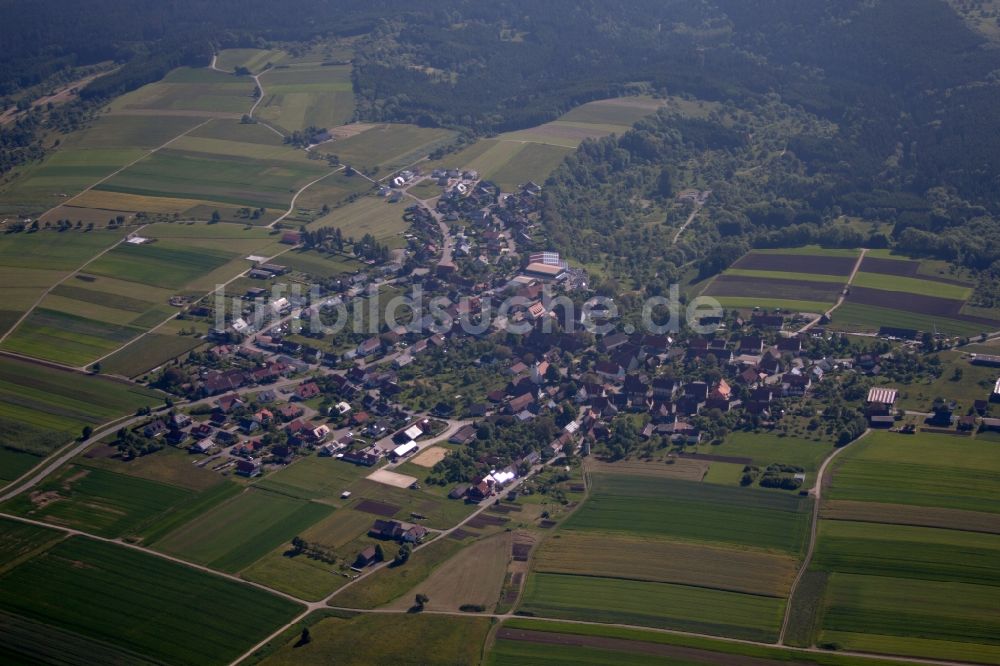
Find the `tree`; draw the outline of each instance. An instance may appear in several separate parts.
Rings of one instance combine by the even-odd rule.
[[[410,556],[412,550],[410,544],[403,544],[400,548],[394,560],[394,565],[398,566],[406,563]]]
[[[381,544],[376,544],[375,549],[375,556],[377,561],[384,561],[384,551]]]
[[[415,596],[415,604],[414,608],[419,612],[424,610],[424,608],[429,601],[429,597],[422,593],[417,593]]]
[[[83,427],[82,431],[82,435],[81,439],[86,440],[91,437],[93,433],[93,428],[88,425]]]
[[[211,218],[210,222],[214,224],[214,223],[218,223],[221,219],[221,215],[219,211],[218,210],[214,210],[211,216]]]

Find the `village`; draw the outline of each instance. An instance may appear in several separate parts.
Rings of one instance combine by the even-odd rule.
[[[671,457],[732,461],[722,444],[717,455],[703,445],[720,445],[731,431],[813,432],[844,445],[871,428],[944,431],[1000,430],[1000,419],[989,416],[990,404],[1000,401],[1000,380],[963,415],[946,395],[921,410],[903,410],[896,404],[903,386],[893,384],[920,355],[919,345],[888,335],[854,341],[787,313],[758,310],[745,318],[733,310],[697,323],[714,325],[714,334],[609,331],[595,336],[580,315],[567,322],[566,307],[592,298],[585,271],[572,268],[554,250],[530,251],[537,228],[539,186],[529,183],[507,196],[472,172],[436,171],[425,177],[407,170],[393,179],[386,197],[407,196],[407,189],[428,179],[448,187],[432,209],[423,201],[404,210],[411,223],[407,249],[348,278],[324,285],[317,301],[284,289],[286,296],[270,297],[289,270],[277,263],[260,263],[247,276],[268,285],[248,290],[242,310],[226,313],[226,326],[214,329],[215,347],[163,368],[150,383],[185,397],[190,402],[118,436],[118,448],[125,459],[169,446],[188,450],[197,466],[247,479],[262,477],[311,454],[373,470],[367,479],[396,488],[418,488],[427,483],[445,485],[451,501],[486,502],[548,462],[595,451],[610,461],[664,450]],[[424,299],[445,302],[436,315],[417,316],[413,303],[402,323],[378,322],[377,333],[352,331],[335,337],[340,353],[318,344],[325,336],[305,333],[303,322],[323,320],[337,307],[359,308],[384,287],[421,287]],[[405,542],[420,542],[426,532],[416,525],[376,521],[371,534]],[[403,463],[433,449],[441,455],[422,478],[393,471]],[[791,466],[759,482],[796,491],[805,475]],[[282,242],[309,245],[304,233],[285,231]],[[1000,368],[999,358],[979,355],[968,363]],[[187,316],[216,316],[204,303],[191,306]],[[374,549],[358,555],[361,566],[376,562]]]

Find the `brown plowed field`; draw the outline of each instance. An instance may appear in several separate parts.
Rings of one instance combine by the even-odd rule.
[[[867,256],[863,260],[860,270],[863,272],[906,277],[962,286],[968,286],[967,282],[934,276],[919,274],[918,270],[920,265],[919,261],[878,258]]]
[[[848,300],[856,303],[900,310],[908,312],[938,316],[958,316],[964,302],[959,300],[902,292],[882,290],[854,286],[851,290]]]
[[[856,262],[856,258],[807,255],[794,255],[749,253],[733,264],[732,268],[747,270],[760,270],[841,276],[849,276]]]
[[[365,499],[352,508],[356,510],[387,517],[391,517],[397,513],[400,509],[398,506],[374,500]]]

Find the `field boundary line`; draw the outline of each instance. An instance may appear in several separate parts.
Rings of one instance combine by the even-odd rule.
[[[820,322],[824,316],[829,319],[832,313],[844,303],[848,292],[856,276],[860,269],[868,250],[867,248],[860,248],[860,253],[850,274],[835,304],[831,307],[822,315],[805,324],[797,333],[802,333],[806,332]]]
[[[291,200],[287,211],[270,223],[264,228],[272,229],[295,211],[295,204],[299,196],[306,190],[317,183],[345,169],[346,168],[342,165],[308,183],[295,192]]]
[[[810,491],[813,497],[812,519],[811,523],[809,544],[801,565],[789,590],[784,616],[776,645],[783,646],[790,621],[794,597],[800,583],[810,565],[814,555],[818,532],[819,518],[824,480],[828,466],[841,452],[870,434],[871,430],[867,428],[859,437],[836,449],[823,461],[817,473],[814,486]]]

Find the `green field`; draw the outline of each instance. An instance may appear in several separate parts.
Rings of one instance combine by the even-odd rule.
[[[252,104],[253,80],[249,77],[239,77],[205,68],[196,69],[181,67],[170,72],[162,79],[119,97],[111,105],[111,112],[117,114],[127,114],[139,111],[160,111],[167,115],[173,112],[198,112],[215,115],[231,115],[237,117],[248,110]]]
[[[322,619],[310,628],[312,641],[306,646],[295,647],[298,635],[291,639],[262,662],[266,666],[301,666],[335,664],[346,666],[366,666],[370,664],[477,664],[490,624],[489,619],[472,617],[446,617],[414,614],[410,615],[358,615],[349,619],[333,617]]]
[[[672,537],[685,540],[741,545],[797,553],[803,549],[809,520],[809,501],[796,496],[661,478],[598,473],[593,475],[591,493],[584,505],[564,523],[563,529],[588,531],[629,532]]]
[[[121,244],[87,267],[89,273],[178,290],[201,276],[221,267],[238,255],[213,249],[193,247],[178,241],[162,241],[141,245]]]
[[[417,548],[404,565],[396,567],[390,566],[383,567],[334,596],[329,603],[333,606],[339,607],[369,609],[384,605],[406,593],[429,576],[439,566],[446,561],[462,547],[458,541],[445,538],[439,538]]]
[[[292,251],[282,256],[280,262],[291,270],[305,273],[320,279],[342,274],[356,272],[364,265],[357,260],[335,255],[327,255],[314,251]]]
[[[889,662],[877,659],[818,652],[810,653],[779,648],[720,641],[702,637],[685,636],[671,633],[597,625],[581,625],[550,621],[519,618],[505,621],[502,628],[533,633],[523,640],[501,637],[492,648],[488,663],[497,666],[535,666],[588,664],[614,666],[620,664],[647,666],[666,663],[683,665],[752,663],[759,666],[792,662],[796,664],[814,664],[824,666],[875,666],[881,664],[907,662]]]
[[[243,206],[285,209],[293,193],[308,182],[328,172],[326,167],[317,162],[273,161],[199,152],[176,150],[168,147],[146,158],[97,186],[95,190],[154,197],[165,197]]]
[[[752,458],[755,465],[762,468],[774,463],[799,466],[807,472],[807,485],[823,460],[833,452],[834,448],[830,442],[818,442],[793,436],[782,437],[775,434],[737,431],[730,434],[722,445],[698,444],[696,451],[702,454]]]
[[[988,512],[1000,512],[995,500],[1000,488],[1000,458],[990,446],[969,438],[925,433],[909,436],[886,432],[874,432],[837,460],[830,498],[835,499],[904,504]]]
[[[255,484],[255,487],[299,499],[316,499],[337,497],[354,482],[371,473],[370,469],[350,464],[331,457],[309,456],[283,468]]]
[[[352,137],[334,141],[324,146],[325,151],[336,154],[342,163],[360,169],[379,167],[381,172],[388,173],[405,167],[419,160],[438,147],[447,144],[456,136],[451,130],[423,128],[404,124],[378,124]]]
[[[4,574],[0,580],[0,609],[167,663],[214,664],[231,661],[301,610],[300,606],[282,598],[146,554],[115,545],[74,537]],[[38,633],[32,633],[19,639],[38,642]],[[100,651],[86,660],[93,663],[101,660]]]
[[[136,386],[8,358],[1,358],[0,364],[0,446],[42,454],[46,454],[79,434],[84,425],[94,426],[131,413],[142,406],[155,406],[161,402],[163,396],[158,392]]]
[[[111,324],[80,316],[43,308],[36,308],[4,342],[2,347],[13,352],[77,367],[81,367],[113,350],[142,332],[142,329],[126,325]]]
[[[766,310],[782,310],[788,312],[825,313],[834,302],[805,301],[799,300],[772,298],[742,297],[734,297],[711,294],[710,296],[716,300],[725,308],[748,310],[759,308]]]
[[[344,124],[351,119],[354,111],[354,99],[350,65],[339,66],[303,67],[270,70],[260,78],[266,92],[254,115],[288,132],[303,129],[310,126],[329,128]]]
[[[275,49],[234,48],[222,50],[218,55],[216,63],[216,68],[227,71],[231,71],[240,66],[245,67],[253,72],[259,72],[266,64],[279,62],[285,55],[282,51]]]
[[[852,284],[856,286],[889,291],[903,292],[966,301],[973,291],[971,287],[950,284],[931,280],[859,271],[856,275]]]
[[[830,576],[820,641],[840,644],[842,648],[934,658],[975,661],[983,663],[1000,663],[1000,618],[995,611],[998,588],[984,585],[836,573]]]
[[[691,586],[583,576],[535,573],[529,577],[520,611],[538,615],[596,622],[630,624],[736,637],[755,640],[774,640],[780,624],[784,603],[782,599]]]
[[[23,451],[5,447],[0,447],[0,485],[15,480],[38,464],[44,460],[40,457]]]
[[[820,526],[820,547],[812,566],[826,570],[852,574],[935,580],[1000,586],[1000,573],[996,566],[1000,559],[1000,535],[965,532],[957,530],[857,522],[823,520]]]
[[[403,220],[405,206],[401,203],[389,204],[385,199],[374,196],[366,196],[332,211],[309,225],[309,230],[324,227],[340,227],[345,239],[351,238],[359,240],[366,234],[371,234],[375,239],[392,247],[401,247],[406,244],[401,235],[408,229],[408,223]]]
[[[102,361],[102,372],[106,374],[136,377],[194,349],[205,344],[204,340],[194,336],[167,335],[152,333],[119,351]]]
[[[887,326],[925,331],[936,331],[946,334],[964,336],[974,336],[986,331],[995,329],[996,327],[944,317],[933,316],[888,308],[851,303],[848,299],[833,314],[831,327],[838,330],[865,331],[877,332],[881,326]]]
[[[0,574],[3,573],[63,538],[63,534],[56,531],[6,518],[0,518]]]
[[[193,493],[178,487],[103,470],[69,465],[37,486],[34,496],[20,495],[4,504],[5,510],[33,519],[76,528],[101,536],[116,537],[136,534],[172,509],[191,499]]]
[[[753,278],[784,279],[789,279],[800,280],[810,282],[820,282],[835,283],[842,286],[846,281],[844,277],[833,275],[810,273],[747,269],[730,268],[725,271],[725,275]]]
[[[323,518],[333,510],[330,506],[297,500],[261,490],[249,490],[226,502],[218,505],[195,518],[155,543],[158,550],[229,572],[239,571]]]
[[[529,181],[543,183],[549,175],[571,151],[569,148],[540,143],[491,139],[482,139],[462,151],[428,163],[424,170],[438,168],[447,168],[453,166],[457,168],[476,170],[482,179],[492,181],[505,191],[512,191],[520,185]]]

